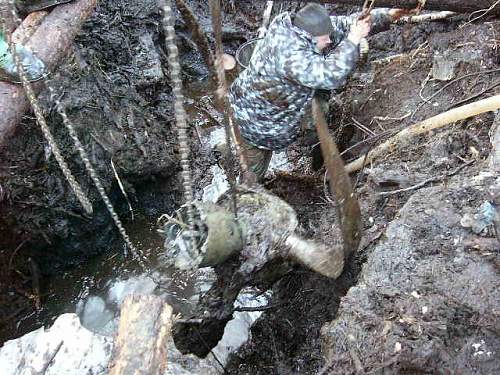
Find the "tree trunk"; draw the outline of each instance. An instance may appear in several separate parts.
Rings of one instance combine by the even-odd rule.
[[[427,10],[452,11],[461,13],[465,13],[488,9],[494,5],[497,0],[427,0],[424,9]],[[417,7],[418,1],[416,0],[377,0],[374,6],[381,7],[388,7],[405,8],[409,9]],[[361,6],[364,2],[361,0],[319,0],[323,3],[348,4]],[[500,14],[500,6],[498,3],[491,11],[491,13]]]
[[[25,45],[44,61],[48,69],[52,70],[63,56],[65,55],[72,43],[75,36],[83,23],[89,16],[95,7],[97,0],[78,0],[71,3],[58,6],[46,17],[33,35]],[[17,125],[20,121],[25,112],[29,109],[29,102],[24,92],[22,85],[12,84],[5,82],[0,82],[0,147],[4,144],[8,136],[12,135]],[[43,88],[43,82],[39,82],[32,85],[35,91],[38,92]]]
[[[18,43],[23,44],[27,42],[36,31],[42,22],[45,17],[49,14],[47,11],[39,11],[37,12],[31,13],[24,19],[22,23],[14,32],[12,36],[13,43]]]
[[[151,296],[130,296],[125,299],[121,310],[119,328],[109,372],[110,375],[164,375],[167,362],[167,345],[171,339],[172,313],[172,308],[159,297],[150,295]]]

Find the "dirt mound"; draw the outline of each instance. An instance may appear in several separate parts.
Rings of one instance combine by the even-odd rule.
[[[391,373],[420,373],[453,372],[490,374],[499,372],[498,353],[500,346],[497,305],[500,292],[498,278],[498,254],[464,247],[463,240],[472,236],[469,231],[461,227],[460,220],[466,207],[486,198],[484,186],[471,185],[458,188],[447,189],[439,187],[424,189],[413,195],[399,213],[399,217],[389,225],[384,237],[369,256],[358,283],[343,299],[336,319],[324,327],[322,333],[327,361],[325,373],[351,374],[381,370]]]

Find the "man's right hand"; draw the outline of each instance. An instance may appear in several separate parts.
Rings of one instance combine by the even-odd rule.
[[[371,15],[360,20],[357,20],[351,27],[350,32],[348,36],[348,39],[355,44],[359,44],[362,39],[368,36],[371,29],[372,24],[371,19]]]

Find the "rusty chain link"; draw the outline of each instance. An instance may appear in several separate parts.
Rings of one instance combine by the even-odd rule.
[[[61,116],[64,125],[68,131],[76,149],[84,163],[85,167],[107,208],[125,242],[130,249],[134,258],[137,259],[141,266],[147,271],[148,268],[145,263],[146,259],[143,254],[139,252],[130,239],[107,194],[99,178],[97,173],[90,162],[88,155],[78,137],[76,132],[67,115],[53,87],[45,80],[45,84],[51,95],[51,99],[55,101],[57,113]],[[89,200],[85,195],[71,173],[48,127],[42,112],[40,104],[27,78],[20,60],[15,49],[15,45],[12,41],[12,34],[6,29],[9,47],[12,51],[21,80],[29,101],[35,113],[37,120],[41,127],[42,131],[50,146],[66,178],[77,197],[84,207],[88,214],[92,214],[92,206]],[[19,25],[22,22],[18,16],[15,7],[14,1],[10,0],[11,12],[15,22]]]
[[[181,67],[179,61],[179,55],[177,46],[175,42],[176,35],[174,27],[175,23],[172,8],[165,0],[161,0],[160,4],[163,10],[163,25],[165,33],[165,40],[168,51],[168,59],[172,89],[174,96],[174,111],[178,136],[178,140],[181,166],[182,170],[181,172],[183,183],[184,196],[186,203],[188,225],[193,243],[193,247],[190,251],[196,251],[197,247],[195,235],[195,209],[193,203],[193,183],[190,165],[190,149],[188,137],[188,132],[187,115],[184,106],[184,96],[182,92]]]
[[[85,210],[87,214],[92,214],[93,210],[92,205],[73,175],[62,154],[46,122],[38,100],[31,85],[26,76],[23,66],[17,53],[15,43],[13,42],[12,35],[9,28],[5,26],[4,33],[11,50],[26,94],[35,114],[37,121],[41,128],[42,132],[50,147],[54,155],[54,156],[71,188],[79,201]],[[14,21],[18,26],[22,22],[19,18],[16,11],[14,1],[10,0],[10,12]],[[3,10],[7,12],[7,8]],[[1,5],[7,5],[5,3]]]

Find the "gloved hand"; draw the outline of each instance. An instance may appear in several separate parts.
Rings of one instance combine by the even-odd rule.
[[[351,28],[347,38],[356,45],[360,43],[361,39],[362,39],[368,36],[372,26],[371,17],[369,16],[357,21],[351,26]]]

